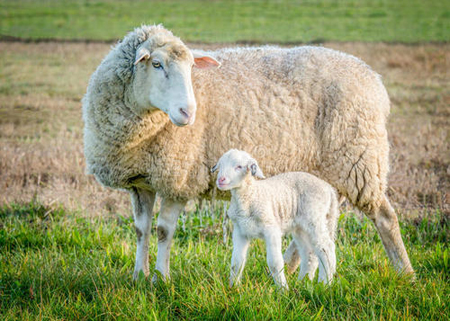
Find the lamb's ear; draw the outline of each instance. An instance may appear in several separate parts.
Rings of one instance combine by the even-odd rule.
[[[220,67],[221,64],[214,58],[212,56],[206,55],[199,51],[193,51],[195,50],[191,51],[194,57],[195,66],[196,68],[205,69],[216,68]]]
[[[218,168],[218,164],[214,165],[211,169],[211,172],[214,173]]]
[[[265,177],[262,171],[259,167],[257,163],[255,162],[250,165],[250,168],[252,175],[261,179],[265,179]]]
[[[150,57],[150,52],[147,48],[141,47],[136,51],[136,55],[134,65],[136,65],[140,62],[146,60],[148,60]]]

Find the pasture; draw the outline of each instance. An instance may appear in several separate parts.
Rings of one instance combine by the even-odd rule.
[[[418,220],[401,220],[401,226],[405,243],[418,276],[416,281],[397,275],[390,265],[375,229],[368,220],[349,212],[341,215],[337,237],[337,273],[335,282],[329,287],[308,281],[298,282],[295,275],[287,276],[291,291],[285,293],[279,292],[274,285],[265,262],[265,245],[259,241],[252,243],[241,288],[229,289],[228,284],[229,263],[231,256],[231,239],[223,243],[221,221],[218,212],[192,210],[180,218],[172,250],[172,281],[155,285],[143,277],[137,282],[130,280],[134,262],[135,233],[131,218],[117,214],[103,217],[88,218],[61,208],[51,208],[33,202],[26,205],[11,204],[0,209],[1,228],[0,233],[1,262],[0,309],[3,320],[52,319],[80,320],[101,319],[148,319],[153,320],[176,319],[202,320],[321,319],[404,319],[448,320],[450,263],[448,244],[449,221],[438,211],[431,212],[429,218]],[[150,243],[150,253],[156,253],[156,236]]]
[[[59,39],[114,40],[122,36],[124,30],[130,30],[143,23],[150,24],[161,23],[187,41],[216,43],[221,42],[293,43],[300,42],[322,42],[327,40],[354,41],[381,41],[415,43],[425,41],[448,41],[448,31],[450,27],[450,13],[448,5],[445,1],[433,0],[424,1],[416,0],[377,1],[365,0],[308,0],[304,1],[286,0],[252,0],[248,1],[226,0],[157,0],[149,2],[145,0],[129,1],[107,0],[94,1],[74,0],[65,1],[51,0],[41,1],[19,0],[3,0],[0,5],[1,35],[32,39]]]
[[[115,1],[50,1],[42,2],[5,0],[0,3],[0,206],[0,319],[171,319],[445,319],[449,319],[450,239],[450,62],[449,6],[443,1],[316,1],[295,2],[291,1],[155,1],[152,10],[148,10],[148,2],[134,1],[134,10],[126,12],[131,3]],[[115,41],[138,24],[162,22],[194,48],[209,49],[253,43],[276,43],[287,47],[311,41],[358,56],[382,76],[392,102],[388,127],[391,150],[388,194],[399,216],[403,239],[417,274],[417,281],[396,275],[386,256],[379,238],[371,222],[344,203],[338,229],[336,282],[329,288],[313,282],[296,282],[296,275],[289,276],[290,292],[280,293],[273,285],[266,268],[264,243],[253,242],[241,289],[229,289],[227,282],[232,241],[223,239],[221,202],[202,208],[192,201],[179,221],[172,250],[172,280],[166,284],[153,285],[143,277],[136,283],[131,280],[134,262],[135,236],[128,194],[105,189],[84,173],[81,103],[90,76]],[[154,235],[150,243],[150,266],[155,262],[157,241]]]

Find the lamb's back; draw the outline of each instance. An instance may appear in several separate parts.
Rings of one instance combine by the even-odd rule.
[[[329,184],[315,176],[304,172],[290,172],[280,174],[258,182],[257,183],[260,196],[262,202],[266,203],[266,208],[270,207],[280,224],[285,225],[291,225],[293,221],[296,217],[303,217],[317,211],[317,204],[320,204],[320,207],[327,207],[331,200],[330,199],[333,195],[333,188]]]

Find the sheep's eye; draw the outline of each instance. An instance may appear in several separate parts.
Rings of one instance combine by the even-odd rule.
[[[237,170],[241,170],[242,168],[241,164],[240,166],[239,164],[238,167],[237,165],[235,169]]]
[[[153,63],[152,61],[152,66],[157,69],[163,68],[162,67],[161,63],[160,63],[156,61],[154,61]]]

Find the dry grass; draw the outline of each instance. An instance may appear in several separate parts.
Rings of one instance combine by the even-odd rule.
[[[129,212],[128,196],[121,192],[104,189],[91,177],[84,175],[84,161],[82,147],[81,99],[85,91],[89,77],[109,49],[108,44],[56,43],[14,43],[0,42],[0,191],[0,204],[16,201],[28,201],[35,196],[45,203],[59,203],[71,209],[80,209],[87,215]],[[429,208],[438,208],[450,214],[450,74],[450,44],[428,44],[411,46],[390,44],[358,43],[328,43],[324,45],[359,56],[382,75],[391,97],[393,106],[389,124],[390,141],[392,146],[390,184],[389,194],[399,211],[410,214],[424,213]]]

